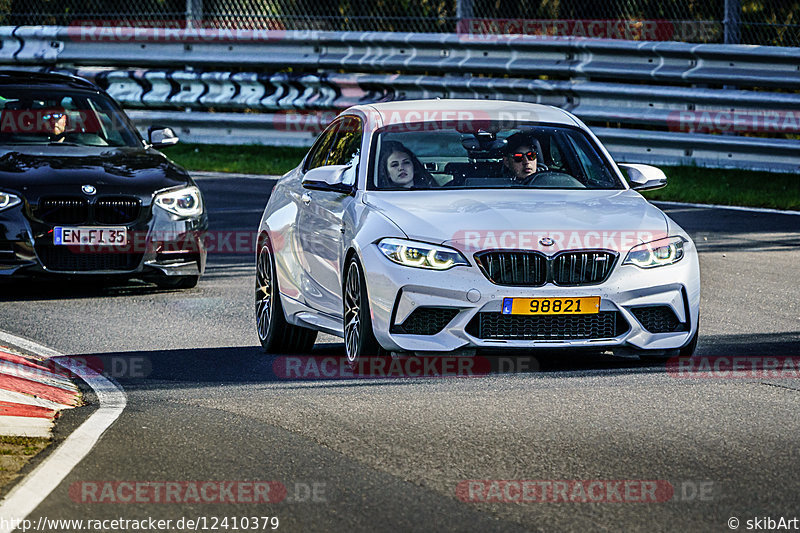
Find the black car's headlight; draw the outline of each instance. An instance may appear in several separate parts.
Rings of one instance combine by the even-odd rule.
[[[458,265],[470,265],[459,251],[447,247],[395,238],[385,238],[378,243],[378,247],[387,258],[394,262],[405,266],[437,270],[446,270]]]
[[[194,186],[191,186],[180,189],[162,192],[156,195],[155,200],[155,204],[169,212],[182,217],[188,217],[200,215],[203,211],[203,203],[202,196],[198,188]]]
[[[17,196],[13,194],[0,191],[0,211],[1,211],[19,204],[22,200]]]
[[[643,268],[652,268],[672,264],[681,260],[684,256],[684,247],[685,239],[679,236],[675,236],[661,239],[635,246],[629,251],[623,264],[631,264]]]

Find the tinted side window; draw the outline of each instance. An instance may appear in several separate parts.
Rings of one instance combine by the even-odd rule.
[[[342,121],[338,131],[338,135],[336,140],[333,144],[328,160],[328,165],[342,165],[357,164],[357,159],[360,154],[362,131],[360,120],[354,117],[348,117]]]
[[[328,155],[332,145],[336,137],[336,133],[340,123],[340,120],[332,124],[323,132],[318,140],[313,147],[307,161],[305,170],[307,171],[327,164]]]

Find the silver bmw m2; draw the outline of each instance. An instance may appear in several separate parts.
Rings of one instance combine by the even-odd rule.
[[[473,352],[484,349],[587,349],[631,352],[654,358],[693,354],[697,344],[700,283],[697,249],[687,233],[637,192],[667,185],[662,171],[648,165],[615,163],[596,136],[574,115],[554,107],[507,101],[433,100],[396,102],[350,107],[323,131],[301,163],[277,182],[260,221],[255,294],[256,327],[265,352],[286,353],[311,350],[319,330],[343,338],[348,362],[383,353]]]

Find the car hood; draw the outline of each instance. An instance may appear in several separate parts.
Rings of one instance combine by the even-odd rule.
[[[138,148],[126,148],[55,146],[40,147],[36,146],[0,147],[0,188],[24,195],[30,202],[35,202],[39,196],[57,194],[80,195],[82,185],[93,185],[97,190],[97,195],[136,195],[144,198],[149,197],[157,190],[187,184],[189,180],[188,174],[157,151]]]
[[[543,251],[580,248],[615,248],[621,240],[630,245],[665,236],[668,227],[665,215],[633,190],[556,191],[552,190],[507,190],[371,191],[365,195],[364,202],[391,220],[412,239],[435,243],[444,243],[460,249],[517,248],[523,249],[538,248],[539,239],[549,237],[557,242]]]

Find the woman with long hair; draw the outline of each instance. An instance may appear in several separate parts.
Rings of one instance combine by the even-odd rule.
[[[378,188],[430,188],[436,183],[418,158],[407,148],[402,143],[395,141],[385,141],[382,146],[378,162]]]

